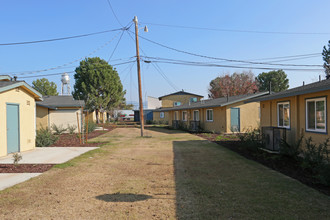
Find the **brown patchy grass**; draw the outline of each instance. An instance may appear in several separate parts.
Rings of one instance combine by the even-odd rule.
[[[154,129],[146,130],[146,135],[152,138],[139,138],[139,129],[133,128],[120,128],[94,139],[94,141],[109,141],[109,144],[50,170],[42,175],[4,191],[0,193],[0,219],[157,219],[289,219],[326,219],[330,217],[330,198],[294,180],[238,155],[218,145],[189,134],[165,129]]]

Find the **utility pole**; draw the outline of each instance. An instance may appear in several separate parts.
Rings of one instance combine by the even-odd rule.
[[[141,129],[141,137],[145,136],[144,135],[144,121],[143,108],[142,93],[141,80],[140,63],[139,49],[138,32],[138,20],[136,15],[133,20],[135,24],[135,30],[136,44],[136,48],[137,66],[138,80],[139,98],[140,119]]]

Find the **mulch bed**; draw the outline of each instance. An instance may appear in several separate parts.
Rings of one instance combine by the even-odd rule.
[[[268,167],[281,173],[297,180],[304,184],[317,190],[325,194],[330,196],[330,187],[319,183],[308,170],[304,170],[298,163],[290,158],[277,154],[271,154],[263,151],[257,152],[252,152],[245,148],[241,147],[241,142],[237,137],[237,139],[221,141],[216,141],[216,137],[220,134],[205,134],[197,133],[196,135],[203,138],[227,148],[235,152],[248,159],[253,160],[263,165]]]
[[[88,142],[84,144],[80,143],[80,140],[78,135],[76,134],[61,134],[59,138],[59,140],[49,147],[95,147],[100,145],[103,144],[99,142],[95,143],[90,143]],[[110,127],[105,128],[109,130],[92,131],[94,132],[88,134],[88,140],[99,136],[111,131],[112,130],[116,128],[113,126],[108,126]]]
[[[0,173],[42,173],[50,169],[55,165],[53,164],[19,164],[15,166],[14,164],[0,164]]]

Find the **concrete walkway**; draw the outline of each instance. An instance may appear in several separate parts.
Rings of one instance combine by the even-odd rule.
[[[24,152],[21,153],[22,157],[22,160],[18,162],[20,163],[18,164],[58,164],[63,163],[88,151],[96,149],[98,147],[46,147],[42,148],[36,148],[35,150]],[[12,155],[8,155],[8,156],[0,158],[0,164],[4,164],[13,163],[13,159]]]
[[[60,164],[70,160],[82,154],[91,150],[97,149],[99,147],[50,147],[46,148],[37,148],[31,151],[21,153],[22,159],[18,164]],[[42,174],[43,173],[0,173],[0,190],[7,188]],[[0,164],[12,164],[13,160],[12,155],[8,155],[0,158]]]

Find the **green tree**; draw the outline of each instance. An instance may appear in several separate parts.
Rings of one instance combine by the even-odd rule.
[[[38,79],[32,82],[32,87],[42,94],[44,96],[57,96],[58,94],[57,90],[57,86],[54,82],[50,82],[48,79],[44,78],[40,79]]]
[[[287,77],[286,73],[282,70],[272,70],[274,71],[266,72],[262,72],[262,73],[258,75],[256,79],[259,85],[259,90],[262,91],[268,91],[269,89],[269,84],[271,81],[271,90],[274,92],[278,92],[286,90],[289,88],[289,79],[287,79]]]
[[[325,70],[326,78],[329,79],[330,75],[330,39],[328,42],[328,49],[325,45],[323,48],[323,52],[322,53],[324,62],[323,66]]]
[[[75,99],[83,99],[85,102],[87,110],[95,110],[98,117],[98,111],[110,110],[113,108],[118,106],[124,99],[125,92],[124,90],[118,74],[116,70],[104,60],[97,57],[92,58],[87,58],[80,62],[80,66],[75,69],[75,82],[73,95]],[[97,123],[99,123],[99,119],[97,116]]]

